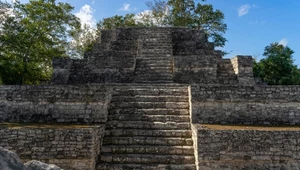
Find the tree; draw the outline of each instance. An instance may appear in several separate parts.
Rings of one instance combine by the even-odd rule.
[[[148,7],[150,11],[147,11],[143,13],[140,13],[141,18],[141,22],[145,25],[150,26],[156,26],[160,27],[164,26],[168,26],[170,23],[169,7],[167,2],[162,0],[154,0],[153,2],[151,1],[147,1],[146,4]]]
[[[78,28],[76,28],[74,29],[72,35],[72,39],[70,42],[68,51],[68,55],[73,58],[82,58],[85,52],[93,51],[92,50],[96,41],[97,36],[97,32],[95,28],[94,28],[89,25],[85,24]]]
[[[195,4],[194,0],[169,0],[168,3],[170,7],[171,15],[171,19],[170,23],[174,26],[182,26],[199,29],[203,30],[207,33],[208,37],[212,38],[213,41],[216,47],[224,47],[226,40],[223,36],[227,29],[227,25],[223,21],[225,17],[223,13],[219,10],[214,10],[212,5],[208,4],[203,4],[199,3]]]
[[[168,3],[169,7],[170,5],[171,13],[171,19],[170,23],[174,26],[182,26],[189,27],[193,25],[193,17],[195,8],[195,4],[194,0],[169,0]]]
[[[219,10],[214,11],[213,6],[209,4],[205,4],[203,5],[199,3],[198,2],[197,6],[194,11],[193,20],[191,27],[204,30],[212,39],[215,44],[215,46],[222,47],[224,46],[226,41],[227,41],[223,36],[227,29],[227,25],[223,21],[225,17],[223,13]]]
[[[0,21],[2,26],[0,33],[0,76],[4,84],[36,84],[48,80],[51,76],[51,67],[52,57],[66,56],[67,37],[72,34],[76,27],[80,27],[79,21],[75,15],[71,14],[73,7],[66,3],[56,3],[55,0],[31,0],[26,4],[22,4],[18,1],[13,4],[12,10],[12,14],[5,19]]]
[[[123,16],[116,15],[112,17],[106,18],[103,20],[98,22],[98,29],[114,29],[118,27],[131,27],[138,26],[137,22],[136,24],[135,14],[125,14],[127,15]]]
[[[210,39],[211,38],[217,47],[223,47],[227,41],[223,35],[227,31],[227,26],[224,22],[224,14],[219,10],[214,10],[211,4],[207,4],[195,3],[195,0],[154,0],[148,1],[146,3],[149,9],[136,15],[134,14],[128,14],[125,16],[121,16],[117,15],[103,20],[99,22],[100,29],[113,29],[117,27],[132,27],[136,26],[153,27],[179,26],[204,30]]]
[[[10,13],[11,15],[12,5],[6,2],[4,2],[0,1],[0,21],[5,22],[5,20],[9,17]]]
[[[295,52],[288,47],[277,43],[273,43],[268,46],[266,46],[263,54],[266,58],[262,59],[258,62],[254,64],[254,75],[257,77],[261,78],[262,80],[270,85],[287,85],[300,84],[300,73],[296,65],[293,64],[293,60],[292,55]]]

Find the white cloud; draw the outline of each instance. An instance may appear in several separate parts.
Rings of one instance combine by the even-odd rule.
[[[240,17],[244,15],[248,14],[249,10],[253,7],[251,5],[247,4],[243,5],[238,8],[238,16]],[[255,5],[254,6],[255,8]]]
[[[278,44],[285,46],[287,46],[288,42],[286,38],[284,38],[278,42],[280,43]]]
[[[80,11],[74,14],[79,18],[80,18],[82,25],[86,24],[87,25],[91,27],[95,27],[96,25],[96,21],[93,15],[94,11],[95,10],[88,5],[86,4],[83,6],[82,6],[80,10],[78,10]]]
[[[131,10],[130,5],[131,4],[128,4],[124,3],[122,8],[121,8],[118,10],[125,11],[130,11]]]

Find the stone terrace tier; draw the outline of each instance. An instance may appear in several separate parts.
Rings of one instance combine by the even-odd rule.
[[[286,170],[296,170],[300,168],[299,142],[300,132],[299,134],[300,127],[271,127],[249,126],[236,126],[204,125],[198,126],[193,126],[194,131],[193,132],[198,139],[194,149],[197,150],[197,166],[199,170],[212,170],[216,169],[227,170],[247,170],[262,169],[273,170],[277,169]]]
[[[251,56],[238,56],[232,59],[222,59],[220,51],[214,50],[214,44],[208,41],[206,34],[200,30],[181,28],[174,28],[119,28],[115,30],[103,30],[92,51],[85,54],[83,59],[65,59],[55,58],[53,61],[54,70],[52,80],[52,84],[75,84],[98,83],[186,83],[209,84],[227,84],[254,85],[252,69],[253,62]]]

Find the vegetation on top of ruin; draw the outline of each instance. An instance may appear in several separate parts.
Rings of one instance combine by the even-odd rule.
[[[284,46],[280,44],[276,43],[272,43],[268,46],[266,46],[263,55],[266,57],[257,62],[256,63],[255,61],[253,70],[255,76],[258,77],[264,82],[270,85],[296,85],[300,84],[300,71],[294,63],[293,56],[294,51],[287,46]]]
[[[98,29],[113,29],[117,27],[157,27],[176,26],[180,26],[184,27],[204,30],[212,40],[215,44],[216,47],[223,47],[227,41],[223,35],[227,31],[227,26],[224,22],[225,15],[219,10],[215,10],[212,5],[208,4],[195,3],[195,0],[155,0],[146,2],[147,7],[148,5],[149,11],[147,12],[141,13],[137,16],[134,14],[127,14],[124,16],[118,16],[118,15],[103,19],[103,20],[98,22]]]

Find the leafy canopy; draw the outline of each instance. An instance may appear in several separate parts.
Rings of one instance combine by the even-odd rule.
[[[223,35],[227,31],[227,26],[223,21],[225,17],[223,13],[219,10],[214,10],[212,5],[208,4],[195,3],[195,0],[170,0],[166,1],[162,0],[155,0],[146,2],[147,7],[148,6],[149,10],[141,13],[137,15],[131,14],[127,14],[125,17],[117,15],[103,20],[99,22],[102,29],[113,29],[117,27],[130,27],[137,26],[156,27],[175,26],[179,26],[198,29],[204,30],[207,34],[212,39],[215,44],[215,46],[222,47],[225,45],[226,40]]]
[[[266,46],[263,54],[265,58],[254,64],[254,72],[255,76],[256,76],[262,79],[262,80],[270,85],[289,85],[300,84],[300,72],[297,67],[297,66],[293,64],[293,60],[292,55],[295,52],[288,47],[277,43],[273,43],[268,46]]]
[[[31,0],[26,5],[16,1],[10,9],[11,13],[5,17],[6,19],[0,21],[1,28],[0,31],[0,76],[4,84],[36,84],[49,79],[51,75],[51,67],[52,57],[61,56],[66,56],[67,37],[72,34],[72,30],[81,25],[78,20],[71,12],[74,8],[66,3],[58,3],[53,0]]]
[[[127,14],[124,16],[115,15],[115,16],[109,18],[105,18],[104,20],[98,22],[98,26],[96,26],[100,29],[114,29],[118,27],[133,27],[139,25],[136,22],[135,18],[135,14],[134,14],[130,13],[132,14]]]

